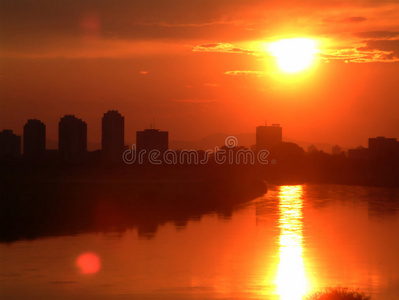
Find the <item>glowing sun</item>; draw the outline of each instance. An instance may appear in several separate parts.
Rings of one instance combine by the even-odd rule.
[[[285,72],[292,73],[300,71],[308,68],[311,64],[314,58],[315,53],[317,53],[316,42],[313,40],[305,38],[294,38],[292,39],[285,39],[274,42],[270,44],[269,49],[272,55],[276,57],[279,67]]]

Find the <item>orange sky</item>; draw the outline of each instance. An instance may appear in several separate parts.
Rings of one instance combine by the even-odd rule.
[[[12,129],[20,135],[27,118],[37,118],[46,123],[48,139],[57,140],[58,120],[65,114],[74,114],[88,123],[88,140],[100,142],[101,116],[109,109],[118,109],[126,118],[126,141],[134,141],[135,131],[148,127],[154,118],[157,126],[170,132],[170,140],[196,140],[214,133],[234,134],[252,132],[265,121],[282,124],[285,137],[302,141],[337,144],[348,146],[366,145],[368,137],[376,136],[399,137],[399,3],[395,1],[314,1],[163,0],[123,1],[10,1],[0,0],[0,129]],[[274,58],[265,49],[264,45],[282,38],[305,37],[318,40],[319,52],[311,69],[295,75],[284,75],[277,69]]]

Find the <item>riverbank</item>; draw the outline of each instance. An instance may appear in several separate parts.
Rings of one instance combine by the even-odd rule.
[[[159,225],[169,221],[177,222],[181,224],[187,223],[189,219],[199,218],[204,214],[211,212],[229,215],[237,205],[249,201],[266,193],[267,187],[263,181],[232,173],[221,176],[208,170],[170,172],[170,170],[158,169],[152,172],[145,168],[142,172],[119,171],[115,169],[93,170],[73,168],[53,171],[49,169],[10,173],[8,177],[3,178],[1,185],[0,218],[0,241],[12,241],[22,239],[32,239],[43,236],[68,235],[83,232],[99,232],[111,230],[125,230],[129,228],[137,227],[141,235],[150,237],[154,235]]]

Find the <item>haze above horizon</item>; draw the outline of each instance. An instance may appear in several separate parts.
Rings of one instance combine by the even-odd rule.
[[[235,133],[252,131],[266,120],[283,124],[285,135],[296,141],[337,144],[345,146],[366,145],[368,138],[378,136],[399,137],[399,85],[399,3],[393,1],[383,2],[375,0],[354,3],[349,1],[315,3],[311,1],[209,1],[114,1],[97,2],[72,0],[67,2],[39,1],[14,1],[0,0],[0,128],[13,129],[19,136],[27,119],[36,118],[46,123],[48,139],[57,140],[59,118],[65,114],[74,114],[87,122],[89,141],[99,142],[101,138],[101,118],[104,111],[117,108],[126,118],[126,141],[133,141],[136,131],[147,127],[155,117],[158,126],[171,132],[171,140],[195,141],[219,132]],[[286,40],[308,42],[271,52],[269,46]],[[301,57],[309,58],[309,64],[299,64]]]

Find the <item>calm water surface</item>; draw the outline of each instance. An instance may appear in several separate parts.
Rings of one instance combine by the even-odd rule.
[[[72,236],[47,237],[31,241],[20,241],[9,244],[0,244],[0,295],[2,299],[267,299],[298,300],[307,292],[327,287],[343,286],[360,289],[372,295],[374,299],[399,299],[399,191],[393,189],[329,185],[298,185],[294,186],[275,186],[265,195],[237,208],[232,214],[209,213],[183,224],[168,222],[159,227],[155,236],[148,238],[141,237],[135,228],[119,233],[84,233]]]

